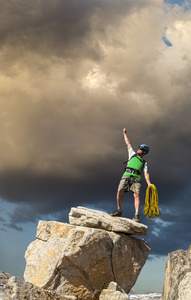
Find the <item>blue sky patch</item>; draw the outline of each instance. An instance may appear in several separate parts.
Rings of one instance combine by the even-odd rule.
[[[165,27],[164,33],[162,37],[162,41],[165,43],[167,47],[172,47],[173,46],[171,42],[167,39],[166,34],[167,27]]]
[[[164,0],[165,3],[168,3],[173,5],[177,4],[181,6],[182,5],[185,3],[185,0]]]

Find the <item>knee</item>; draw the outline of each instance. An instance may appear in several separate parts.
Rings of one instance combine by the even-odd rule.
[[[136,200],[140,200],[140,194],[136,193],[134,193],[134,197]]]
[[[119,189],[118,191],[118,195],[121,196],[124,194],[124,190]]]

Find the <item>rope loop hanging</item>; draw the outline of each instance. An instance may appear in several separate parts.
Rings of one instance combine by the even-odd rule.
[[[159,210],[158,197],[158,193],[156,187],[154,185],[150,185],[147,187],[145,201],[145,206],[143,211],[144,215],[147,215],[147,220],[150,221],[152,217],[155,221],[156,220],[160,213]]]

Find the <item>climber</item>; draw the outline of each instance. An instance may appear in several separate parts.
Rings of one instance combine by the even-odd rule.
[[[139,223],[140,221],[139,215],[140,203],[141,178],[141,173],[143,169],[145,179],[149,187],[150,184],[151,186],[150,176],[149,176],[147,163],[143,158],[144,154],[145,155],[149,152],[149,148],[147,145],[143,144],[140,145],[136,154],[133,149],[129,139],[127,135],[127,130],[125,127],[123,130],[124,139],[127,146],[128,151],[129,159],[127,163],[125,171],[121,179],[118,187],[117,196],[117,203],[118,209],[110,215],[113,216],[122,216],[122,209],[121,211],[122,205],[124,192],[128,192],[129,191],[133,192],[134,198],[135,215],[133,219],[135,221]]]

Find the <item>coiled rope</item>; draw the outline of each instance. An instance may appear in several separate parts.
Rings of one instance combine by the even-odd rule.
[[[160,213],[159,210],[158,197],[158,193],[156,187],[154,185],[150,185],[147,187],[145,201],[145,206],[143,211],[144,215],[147,215],[147,220],[150,221],[151,221],[151,217],[152,218],[156,220]]]

